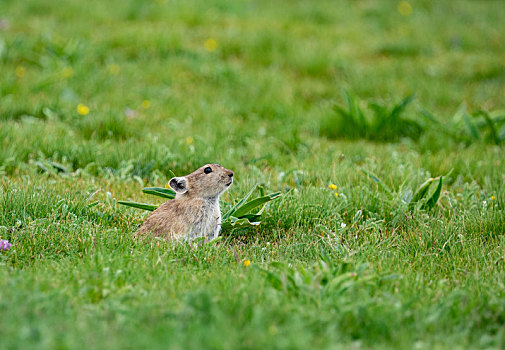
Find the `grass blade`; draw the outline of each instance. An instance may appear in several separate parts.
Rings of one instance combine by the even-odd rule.
[[[397,116],[414,100],[415,96],[415,94],[410,94],[401,101],[396,105],[394,107],[390,114],[390,118],[394,119]]]
[[[156,205],[141,203],[126,201],[121,201],[121,200],[116,203],[123,205],[139,209],[141,209],[149,211],[153,211],[158,208],[158,205]]]

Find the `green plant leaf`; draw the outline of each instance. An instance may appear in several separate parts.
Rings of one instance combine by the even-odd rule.
[[[413,208],[417,202],[424,198],[429,189],[431,185],[436,179],[432,178],[430,178],[421,185],[415,193],[411,200],[409,204],[409,209],[413,209]]]
[[[481,139],[479,131],[475,125],[470,119],[467,113],[466,112],[462,114],[462,118],[465,123],[466,124],[469,131],[470,136],[475,140],[479,140]]]
[[[164,198],[172,199],[175,198],[176,194],[172,189],[163,188],[159,187],[147,187],[142,189],[143,193],[149,194],[157,196]]]
[[[229,222],[231,226],[236,227],[243,227],[256,226],[260,224],[262,222],[258,221],[250,221],[247,217],[237,218],[233,216],[231,216]]]
[[[86,207],[91,208],[99,204],[99,203],[98,199],[97,201],[95,201],[87,205],[89,206]]]
[[[252,187],[252,188],[246,196],[244,197],[236,204],[224,215],[223,214],[222,220],[223,222],[227,221],[230,216],[234,213],[237,207],[238,207],[247,201],[247,199],[251,196],[254,191],[258,186],[259,185],[256,185]]]
[[[395,118],[412,102],[415,98],[415,94],[410,94],[401,101],[396,105],[395,105],[390,114],[390,118]]]
[[[239,218],[238,219],[246,218],[247,219],[251,222],[260,222],[262,214],[248,214],[243,216],[242,216]]]
[[[344,96],[348,105],[349,110],[348,114],[354,122],[358,125],[360,130],[366,131],[368,124],[363,112],[359,106],[359,102],[357,98],[346,90],[344,90]]]
[[[116,203],[123,205],[139,209],[141,209],[149,211],[153,211],[158,208],[158,205],[156,205],[141,203],[126,201],[121,201],[121,200]]]
[[[436,204],[440,196],[442,187],[443,179],[443,178],[444,177],[440,176],[438,185],[435,191],[425,204],[424,203],[423,208],[427,208],[429,210],[433,208]]]
[[[499,137],[497,129],[496,130],[495,120],[492,119],[486,111],[480,110],[474,115],[481,115],[484,119],[490,130],[491,136],[491,137],[496,145],[500,145],[501,141],[500,137]]]
[[[282,280],[278,275],[266,270],[262,270],[266,275],[266,281],[275,289],[279,291],[282,291],[283,287],[283,284]]]
[[[261,197],[259,197],[250,201],[239,207],[232,214],[232,216],[240,218],[241,217],[245,215],[250,213],[251,211],[259,206],[263,205],[272,200],[280,196],[281,196],[281,192],[277,192],[272,194],[271,194]]]

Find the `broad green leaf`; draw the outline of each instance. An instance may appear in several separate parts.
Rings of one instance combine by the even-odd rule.
[[[437,188],[433,194],[423,206],[423,208],[432,209],[436,204],[440,196],[442,187],[443,178],[441,175],[439,181]]]
[[[139,209],[141,209],[149,211],[153,211],[158,208],[158,205],[156,205],[141,203],[126,201],[119,201],[116,203],[123,205]]]
[[[244,197],[236,204],[224,215],[223,214],[222,220],[223,222],[227,220],[235,211],[237,207],[238,207],[247,201],[247,200],[252,194],[257,187],[257,185],[253,186],[249,193]]]
[[[255,198],[257,199],[252,200],[241,206],[232,213],[233,216],[239,218],[247,214],[248,214],[254,209],[280,196],[282,192],[277,192],[272,194],[271,194],[261,197]]]
[[[147,187],[142,189],[143,193],[149,194],[157,196],[164,198],[172,199],[175,198],[176,194],[172,189],[163,188],[159,187]]]
[[[244,215],[238,218],[239,219],[245,218],[252,222],[260,222],[262,214],[246,214],[248,215]]]
[[[430,178],[420,186],[418,190],[417,190],[412,198],[409,205],[409,209],[412,209],[417,202],[421,200],[425,196],[429,189],[431,185],[435,180],[434,178]]]

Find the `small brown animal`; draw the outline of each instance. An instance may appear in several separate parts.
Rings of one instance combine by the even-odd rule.
[[[227,190],[233,182],[233,171],[227,169],[218,164],[208,164],[201,167],[192,173],[183,177],[174,177],[169,182],[170,187],[177,193],[175,199],[165,202],[152,212],[136,233],[135,238],[140,237],[153,236],[166,238],[170,240],[177,240],[182,239],[189,240],[199,237],[205,237],[208,241],[216,238],[219,234],[221,226],[221,216],[219,200],[221,194]]]

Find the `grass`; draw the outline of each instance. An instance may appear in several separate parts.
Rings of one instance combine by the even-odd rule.
[[[1,349],[132,348],[300,349],[397,348],[443,349],[476,348],[497,349],[505,347],[505,238],[503,136],[504,43],[503,39],[505,8],[494,2],[461,1],[455,2],[411,1],[412,14],[401,16],[397,1],[288,1],[96,1],[3,0],[0,5],[0,237],[14,244],[8,252],[0,252],[0,345]],[[221,199],[224,214],[257,183],[268,193],[282,191],[285,195],[267,205],[260,226],[248,229],[225,228],[221,240],[197,246],[159,241],[137,243],[131,238],[146,213],[118,205],[117,200],[154,201],[140,191],[144,187],[163,187],[172,173],[181,176],[210,161],[234,170],[237,181]],[[342,90],[355,97],[352,102],[367,118],[363,128],[350,126],[339,120],[334,106],[348,106]],[[426,202],[438,188],[435,180],[425,198],[411,206],[408,200],[427,179],[444,176],[438,203]],[[392,114],[398,122],[388,127]]]

